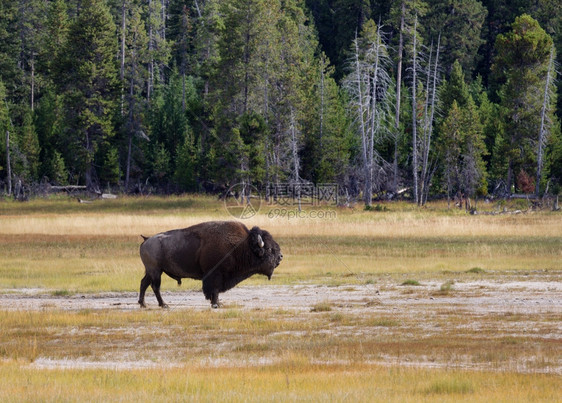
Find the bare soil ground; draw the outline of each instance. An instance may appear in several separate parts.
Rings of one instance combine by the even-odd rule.
[[[163,291],[163,299],[170,307],[170,311],[185,310],[207,310],[217,312],[232,309],[248,312],[266,310],[283,310],[292,314],[296,320],[306,321],[311,315],[326,314],[359,317],[392,318],[393,324],[367,327],[329,323],[326,329],[317,329],[336,338],[358,337],[405,340],[411,345],[416,340],[446,340],[448,336],[473,340],[475,344],[492,339],[518,344],[523,339],[526,352],[512,359],[508,357],[495,358],[490,350],[491,360],[475,356],[482,353],[456,351],[453,346],[450,353],[423,354],[418,351],[400,353],[380,351],[370,360],[381,364],[429,367],[449,367],[473,369],[562,374],[562,283],[558,274],[552,272],[544,276],[536,275],[525,278],[517,277],[497,279],[476,278],[457,280],[448,288],[443,286],[443,281],[420,281],[420,285],[410,286],[397,285],[396,280],[380,281],[374,284],[331,286],[307,285],[285,285],[239,286],[221,295],[222,308],[213,311],[200,290]],[[123,311],[138,310],[137,293],[80,294],[67,296],[55,296],[36,289],[5,290],[0,296],[0,306],[2,310],[47,311],[116,310]],[[40,367],[92,367],[133,368],[180,364],[172,359],[163,363],[125,356],[113,356],[102,362],[90,362],[86,360],[61,360],[39,357],[33,364]],[[159,309],[150,288],[145,298],[150,311]],[[252,365],[272,362],[272,357],[254,358],[255,362],[243,363]],[[225,365],[224,358],[210,359],[205,365]],[[222,340],[216,347],[228,349],[229,340]],[[551,352],[547,358],[541,355],[546,344]],[[173,350],[167,356],[174,357]]]
[[[393,284],[344,285],[340,286],[302,285],[288,286],[284,285],[238,286],[221,295],[221,301],[225,307],[235,307],[248,310],[259,309],[283,309],[299,311],[308,311],[318,304],[328,304],[343,312],[378,311],[382,313],[409,314],[429,312],[439,309],[452,309],[478,314],[500,313],[549,314],[562,314],[562,281],[552,278],[545,281],[530,280],[532,281],[510,280],[504,281],[476,280],[454,281],[449,292],[441,291],[442,282],[430,281],[421,281],[419,286],[404,286]],[[0,294],[0,307],[5,310],[43,310],[48,309],[71,310],[85,310],[110,309],[123,310],[140,309],[137,301],[138,293],[107,293],[60,296],[45,293],[39,289],[13,289]],[[164,301],[173,309],[210,309],[209,302],[205,300],[201,290],[185,290],[179,291],[162,291]],[[149,288],[146,295],[148,309],[159,309],[153,294]],[[562,323],[560,327],[562,337]]]

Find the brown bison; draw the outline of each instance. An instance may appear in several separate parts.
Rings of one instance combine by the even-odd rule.
[[[164,272],[180,284],[183,277],[201,280],[204,296],[210,301],[213,308],[218,308],[218,293],[227,291],[242,281],[255,274],[262,274],[270,278],[283,257],[278,244],[268,232],[255,226],[250,231],[243,223],[231,221],[212,221],[202,223],[183,229],[178,229],[160,233],[149,238],[142,236],[145,240],[140,247],[140,254],[146,273],[140,284],[139,305],[145,307],[144,297],[146,289],[151,286],[161,307],[167,308],[160,294],[161,276]]]

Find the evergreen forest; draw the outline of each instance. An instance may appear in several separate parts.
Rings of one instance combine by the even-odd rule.
[[[61,0],[0,0],[0,195],[29,195],[46,186],[83,186],[97,194],[109,189],[125,193],[223,192],[234,184],[252,185],[263,191],[271,184],[311,185],[336,184],[342,197],[371,204],[375,198],[405,197],[421,205],[434,198],[559,194],[562,189],[562,82],[558,76],[562,59],[562,8],[557,0]]]

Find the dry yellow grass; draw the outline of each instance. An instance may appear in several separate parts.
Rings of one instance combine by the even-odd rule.
[[[364,310],[350,313],[331,303],[320,303],[298,312],[281,308],[252,310],[231,306],[217,312],[193,309],[132,311],[110,310],[61,311],[55,306],[45,306],[42,311],[0,311],[0,401],[126,401],[141,399],[215,401],[436,401],[557,401],[562,384],[560,376],[533,373],[559,367],[559,313],[524,314],[457,312],[454,306],[413,314]],[[335,209],[336,219],[270,219],[265,205],[257,217],[244,221],[247,226],[258,225],[270,231],[282,246],[285,259],[274,275],[273,284],[311,284],[334,285],[374,284],[397,288],[410,298],[430,298],[400,284],[407,278],[444,284],[458,274],[501,280],[544,269],[552,277],[562,270],[562,215],[550,212],[495,216],[470,216],[436,206],[421,210],[409,206],[389,204],[386,212],[370,212]],[[137,291],[143,268],[137,253],[141,234],[148,235],[213,219],[231,219],[220,202],[206,197],[165,199],[127,199],[82,205],[65,201],[34,201],[28,204],[0,203],[0,290],[7,292],[30,287],[63,295],[80,292]],[[48,369],[39,365],[41,360],[67,360],[72,365],[99,363],[102,368]],[[163,277],[163,290],[177,290],[174,280]],[[417,361],[426,366],[439,365],[441,369],[405,368]],[[263,284],[262,278],[253,278],[243,284]],[[474,267],[485,269],[471,274],[463,273]],[[186,282],[189,287],[200,288],[199,282]],[[480,370],[462,371],[458,368],[476,368]],[[444,363],[455,369],[442,369]]]
[[[390,212],[369,212],[329,207],[337,214],[335,219],[269,218],[268,212],[275,206],[262,206],[259,215],[243,221],[247,226],[257,225],[269,230],[281,244],[286,259],[277,271],[276,280],[288,283],[295,281],[324,282],[328,276],[332,282],[361,281],[354,277],[342,279],[344,275],[388,273],[438,273],[444,271],[464,271],[476,266],[491,270],[507,270],[562,269],[562,215],[548,212],[515,215],[475,216],[444,209],[413,209],[409,206],[389,205]],[[143,269],[138,256],[138,247],[141,242],[140,234],[148,235],[213,219],[232,219],[220,201],[202,197],[164,199],[128,199],[97,202],[89,206],[65,201],[34,201],[31,205],[8,203],[0,206],[0,288],[34,287],[80,291],[136,290]]]
[[[481,237],[511,236],[516,238],[527,237],[558,237],[562,232],[562,215],[558,214],[541,213],[513,216],[475,216],[441,215],[430,212],[413,213],[411,212],[355,213],[342,209],[337,211],[337,218],[328,220],[307,218],[299,219],[270,218],[264,213],[243,221],[249,226],[258,225],[268,229],[277,236],[307,237],[312,236],[359,236],[369,238],[414,238]],[[127,236],[143,234],[152,234],[174,228],[182,228],[204,221],[220,219],[225,220],[235,219],[222,210],[219,204],[214,214],[206,214],[189,215],[189,212],[170,215],[165,212],[151,215],[130,213],[120,213],[52,214],[24,216],[17,215],[7,216],[0,216],[0,234],[41,234],[64,235],[100,235]]]
[[[0,399],[4,402],[37,401],[97,401],[112,402],[148,400],[168,401],[235,402],[278,402],[295,401],[318,402],[322,401],[387,402],[480,402],[553,402],[559,400],[560,377],[544,375],[518,375],[499,373],[409,369],[362,364],[329,366],[304,362],[299,359],[288,358],[285,362],[273,366],[240,368],[236,367],[207,368],[190,366],[177,368],[117,370],[106,369],[72,370],[42,370],[17,363],[0,363],[0,377],[2,384]]]

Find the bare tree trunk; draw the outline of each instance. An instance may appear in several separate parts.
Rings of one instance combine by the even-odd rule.
[[[359,58],[359,51],[357,34],[356,32],[355,43],[355,60],[356,68],[355,66],[357,84],[358,88],[357,92],[358,92],[359,115],[361,135],[362,145],[362,157],[364,167],[367,163],[367,158],[366,149],[367,151],[366,136],[367,138],[364,117],[364,112],[365,107],[363,103],[363,98],[362,96],[363,92],[362,83],[361,68]]]
[[[32,57],[30,62],[31,66],[31,98],[30,103],[31,111],[34,111],[34,105],[35,85],[35,65],[34,54],[32,54]]]
[[[447,208],[450,209],[450,203],[451,199],[450,195],[451,191],[451,182],[450,173],[448,169],[447,171]]]
[[[549,64],[545,86],[543,104],[541,114],[541,123],[539,132],[538,143],[537,166],[536,183],[536,187],[535,192],[537,197],[539,197],[540,187],[540,183],[542,178],[543,158],[543,149],[545,145],[547,137],[545,133],[545,123],[546,115],[548,110],[549,96],[549,88],[551,84],[551,79],[553,63],[554,51],[554,45],[551,50]]]
[[[11,196],[12,192],[12,174],[11,170],[10,151],[10,133],[8,129],[6,132],[6,161],[7,169],[8,191],[8,196]]]
[[[122,6],[121,25],[121,53],[120,68],[121,90],[121,116],[125,115],[124,114],[124,104],[125,100],[124,85],[125,61],[125,51],[126,33],[125,35],[126,29],[126,0],[123,0]]]
[[[375,55],[374,68],[372,76],[372,84],[370,106],[370,113],[371,121],[367,141],[367,151],[366,149],[367,160],[364,168],[365,180],[364,195],[365,205],[370,207],[372,203],[373,187],[374,142],[375,133],[377,128],[377,95],[378,89],[380,53],[380,24],[377,30],[377,39]]]
[[[510,198],[512,194],[512,187],[514,180],[513,175],[514,177],[513,168],[513,164],[512,157],[509,157],[508,167],[507,178],[507,185],[506,183],[507,189],[507,193],[506,197]]]
[[[301,202],[300,179],[300,173],[299,175],[300,167],[300,163],[298,153],[298,143],[296,123],[295,121],[293,108],[291,108],[290,118],[291,118],[290,128],[291,134],[291,146],[293,162],[293,177],[295,184],[295,188],[297,195],[298,207],[299,213],[301,210]]]
[[[417,103],[416,99],[417,85],[416,80],[417,82],[416,70],[417,60],[417,16],[416,14],[414,26],[413,49],[413,72],[412,95],[412,144],[413,148],[412,163],[413,178],[414,184],[414,199],[416,204],[419,204],[418,183],[418,158],[417,129]]]
[[[198,16],[201,20],[202,14],[203,13],[201,13],[199,5],[197,0],[194,0],[194,1],[198,15]]]
[[[433,80],[431,91],[431,103],[429,103],[429,95],[430,91],[429,84],[429,78],[431,74],[431,58],[432,50],[431,48],[428,68],[427,93],[425,111],[424,135],[423,148],[422,175],[421,179],[422,183],[422,189],[420,193],[420,204],[423,205],[427,202],[427,198],[429,193],[429,186],[431,181],[432,173],[428,172],[429,164],[429,154],[431,147],[431,142],[436,99],[437,76],[440,40],[440,35],[439,35],[435,59],[434,63]],[[426,115],[429,108],[430,113],[429,117]]]
[[[321,64],[320,97],[320,111],[319,134],[319,144],[318,146],[319,150],[322,150],[323,133],[324,121],[324,109],[325,105],[324,94],[325,67],[325,59],[323,55],[321,59]]]
[[[433,48],[433,42],[430,48],[429,60],[426,69],[426,84],[424,89],[425,91],[424,111],[422,124],[421,143],[421,164],[419,198],[419,205],[424,206],[424,198],[426,181],[427,167],[427,157],[429,153],[428,145],[429,127],[428,117],[429,101],[430,87],[429,89],[431,64]]]
[[[395,124],[394,161],[393,159],[393,192],[396,193],[398,188],[398,152],[399,132],[400,112],[401,94],[402,74],[403,52],[403,37],[405,18],[405,1],[403,0],[401,4],[401,14],[399,38],[398,56],[397,75],[396,97]]]
[[[169,3],[169,0],[161,0],[161,25],[160,36],[159,47],[166,42],[166,38],[167,32],[166,33],[168,16],[167,12]],[[159,64],[159,82],[165,82],[165,67],[163,62],[160,57]]]
[[[148,65],[148,72],[147,95],[147,99],[149,103],[151,99],[153,85],[154,81],[154,68],[153,45],[154,37],[152,19],[152,0],[148,0],[148,22],[149,26],[148,31],[149,36],[148,41],[148,47],[149,55],[150,59]]]
[[[135,86],[136,64],[134,56],[132,59],[133,61],[131,68],[131,72],[130,87],[129,95],[130,99],[129,104],[129,113],[128,132],[129,130],[128,146],[125,181],[125,189],[128,190],[129,186],[130,174],[130,170],[132,155],[132,143],[133,137],[137,129],[134,115],[135,107],[134,88]]]
[[[244,54],[243,58],[244,68],[244,85],[243,92],[244,96],[243,103],[243,113],[246,113],[248,106],[249,91],[250,81],[249,75],[250,61],[250,45],[251,35],[250,31],[251,27],[251,12],[250,7],[248,7],[246,17],[246,29],[244,37]]]
[[[132,133],[129,133],[128,146],[127,158],[126,169],[125,186],[125,190],[127,191],[129,187],[130,171],[131,162],[132,146],[132,140],[133,136]]]
[[[371,197],[368,193],[368,185],[367,183],[369,176],[368,170],[369,160],[368,150],[369,146],[368,141],[367,124],[365,121],[365,114],[368,118],[368,106],[364,104],[363,95],[364,89],[362,84],[363,80],[361,63],[359,58],[360,56],[358,40],[356,31],[356,35],[354,43],[355,49],[355,53],[354,58],[357,90],[358,108],[359,109],[358,116],[360,123],[360,130],[362,149],[362,161],[363,171],[365,178],[365,186],[363,192],[363,198],[366,205],[371,205]]]
[[[167,10],[168,0],[161,0],[161,11],[162,25],[161,36],[164,41],[165,41],[166,37],[166,29],[168,16],[167,14]]]

